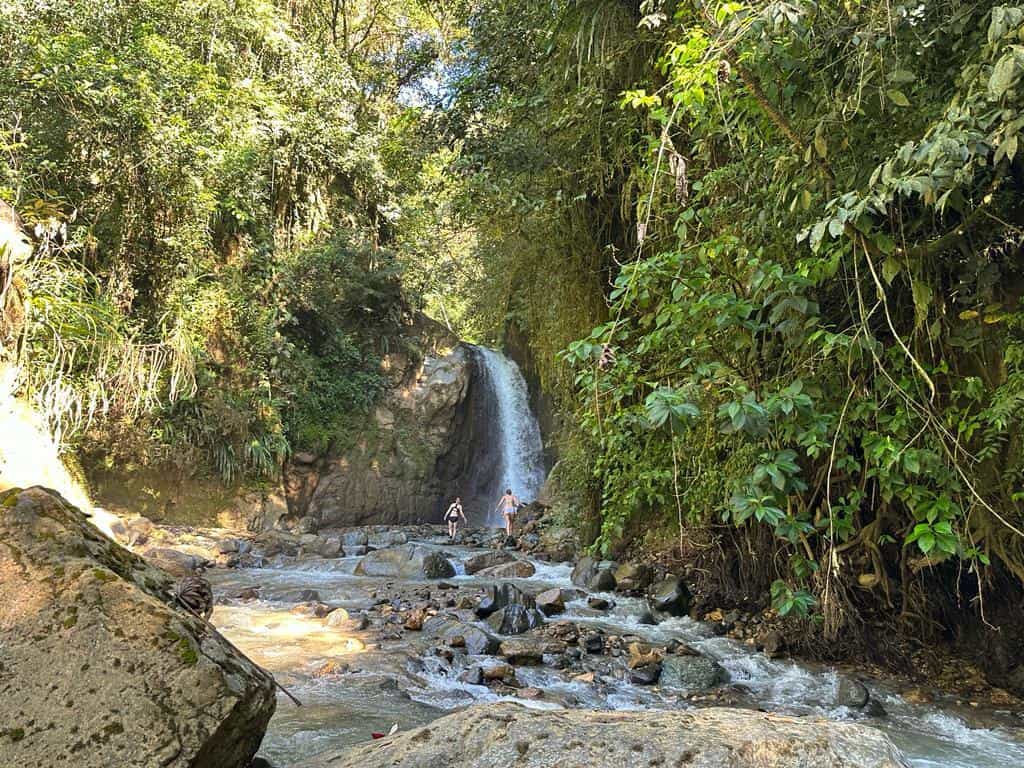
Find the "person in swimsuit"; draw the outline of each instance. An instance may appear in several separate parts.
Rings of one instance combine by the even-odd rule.
[[[456,536],[460,518],[464,522],[468,522],[464,514],[463,508],[460,497],[456,497],[454,501],[449,507],[445,514],[444,519],[448,526],[449,539],[453,540]]]
[[[513,494],[511,489],[506,489],[504,494],[499,501],[495,511],[500,510],[505,520],[505,530],[507,536],[512,536],[512,530],[513,520],[520,503],[519,499]]]

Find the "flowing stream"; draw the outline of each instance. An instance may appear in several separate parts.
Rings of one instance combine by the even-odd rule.
[[[213,620],[232,641],[270,670],[306,704],[299,709],[282,697],[260,753],[283,768],[323,751],[367,741],[373,731],[386,732],[395,722],[404,730],[424,724],[459,706],[504,699],[488,687],[463,683],[457,678],[467,663],[494,663],[490,657],[456,658],[449,664],[429,651],[430,644],[415,631],[384,642],[371,633],[332,630],[324,619],[296,614],[291,609],[304,599],[299,590],[316,589],[322,601],[354,611],[382,601],[378,593],[422,595],[428,584],[353,575],[358,558],[345,557],[332,560],[280,560],[267,569],[217,571],[212,574],[220,601]],[[785,714],[814,715],[839,720],[860,720],[887,731],[914,768],[991,768],[1024,765],[1024,739],[1017,714],[1006,712],[982,713],[956,711],[953,702],[918,705],[904,700],[883,683],[869,682],[872,696],[883,705],[889,715],[876,719],[831,703],[841,675],[832,669],[769,659],[740,642],[713,636],[707,626],[686,618],[668,618],[653,626],[637,621],[646,606],[641,600],[614,595],[615,608],[603,613],[589,608],[584,598],[569,603],[564,618],[661,643],[675,638],[718,660],[730,674],[730,684],[750,699],[747,705]],[[576,707],[624,710],[689,708],[689,700],[667,686],[640,686],[602,676],[595,682],[579,682],[549,666],[516,667],[520,683],[545,690],[543,699],[519,702],[533,707]],[[553,586],[571,587],[569,565],[534,562],[537,570],[533,578],[512,581],[533,592]],[[442,537],[424,542],[443,551],[460,573],[448,582],[463,589],[494,583],[464,574],[463,561],[479,550],[442,545]],[[223,598],[255,584],[262,588],[260,599],[249,603]],[[342,674],[322,676],[316,672],[329,660],[344,666]]]
[[[508,488],[525,503],[536,499],[545,480],[542,436],[537,421],[530,408],[527,385],[516,363],[501,353],[482,347],[476,347],[483,360],[488,389],[495,403],[500,439],[500,470],[492,498],[497,498]],[[488,523],[497,527],[503,524],[499,514],[492,509],[489,513]]]

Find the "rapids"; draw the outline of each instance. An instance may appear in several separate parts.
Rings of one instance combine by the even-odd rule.
[[[466,663],[457,656],[450,665],[430,651],[430,644],[416,631],[385,641],[367,632],[331,630],[323,620],[290,612],[301,601],[300,590],[315,589],[323,602],[353,611],[384,601],[381,595],[400,593],[413,603],[427,584],[353,575],[359,557],[330,560],[281,559],[264,569],[217,570],[211,573],[219,601],[212,620],[223,633],[256,661],[271,670],[305,705],[299,709],[282,696],[260,754],[282,768],[325,750],[366,741],[374,730],[386,732],[396,722],[402,730],[422,725],[461,705],[507,699],[488,688],[457,680]],[[923,705],[908,703],[884,682],[868,681],[872,696],[883,704],[889,716],[869,719],[863,713],[830,704],[841,674],[833,669],[768,658],[741,643],[712,635],[709,627],[686,618],[668,618],[653,626],[637,622],[646,605],[639,599],[614,596],[615,608],[603,613],[588,608],[585,599],[573,600],[559,619],[600,626],[612,633],[635,635],[657,643],[677,639],[718,660],[730,674],[730,684],[746,698],[744,705],[787,714],[863,720],[886,731],[914,768],[992,768],[1024,764],[1024,741],[1018,713],[958,711],[952,701]],[[636,686],[624,681],[577,682],[548,666],[516,667],[520,683],[545,690],[544,699],[518,702],[540,708],[565,706],[623,710],[687,708],[693,704],[667,687]],[[553,586],[570,587],[570,565],[533,562],[538,571],[532,578],[510,580],[534,592]],[[463,561],[482,550],[442,544],[440,538],[425,543],[442,549],[457,568],[452,587],[476,587],[494,583],[465,574]],[[260,585],[260,599],[248,603],[230,598],[243,588]],[[342,674],[319,676],[316,671],[329,661],[341,666]],[[475,663],[495,663],[490,657],[478,657]]]

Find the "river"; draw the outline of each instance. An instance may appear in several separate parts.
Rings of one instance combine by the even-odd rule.
[[[374,731],[387,732],[395,722],[403,730],[424,724],[461,705],[512,698],[486,687],[458,681],[467,663],[484,661],[457,655],[451,663],[431,652],[431,645],[415,631],[383,640],[373,631],[336,631],[322,619],[296,614],[291,610],[305,599],[300,590],[315,589],[321,601],[355,612],[389,600],[414,600],[427,594],[428,584],[354,575],[358,556],[324,560],[280,558],[262,569],[217,570],[211,574],[219,602],[212,619],[225,635],[259,663],[272,671],[305,705],[298,708],[282,696],[260,753],[275,765],[284,768],[321,751],[366,741]],[[746,704],[779,713],[863,720],[886,731],[914,768],[992,768],[1024,764],[1024,739],[1017,714],[1006,712],[966,712],[956,709],[953,701],[911,705],[884,682],[868,682],[873,698],[883,704],[888,716],[868,719],[862,712],[831,704],[841,674],[833,669],[770,659],[737,641],[714,636],[707,626],[687,618],[666,618],[654,626],[637,622],[647,605],[639,599],[607,594],[616,604],[610,612],[594,611],[583,598],[568,603],[565,615],[557,617],[658,643],[676,639],[718,660],[730,675],[729,685],[747,699]],[[582,707],[600,709],[681,709],[694,704],[668,687],[635,685],[601,676],[594,682],[580,682],[550,665],[515,669],[521,684],[545,691],[543,699],[519,702],[532,707]],[[423,544],[443,550],[458,572],[449,582],[455,596],[495,583],[465,575],[463,562],[481,549],[445,545],[442,537],[424,537]],[[532,561],[537,570],[532,578],[511,580],[527,592],[554,587],[570,587],[570,565]],[[231,598],[245,587],[260,586],[260,599],[246,602]],[[341,665],[339,675],[318,672],[328,660]]]

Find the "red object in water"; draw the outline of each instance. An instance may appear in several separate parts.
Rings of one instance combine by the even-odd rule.
[[[386,734],[377,732],[372,732],[371,735],[373,739],[379,739],[383,738],[387,735]]]

